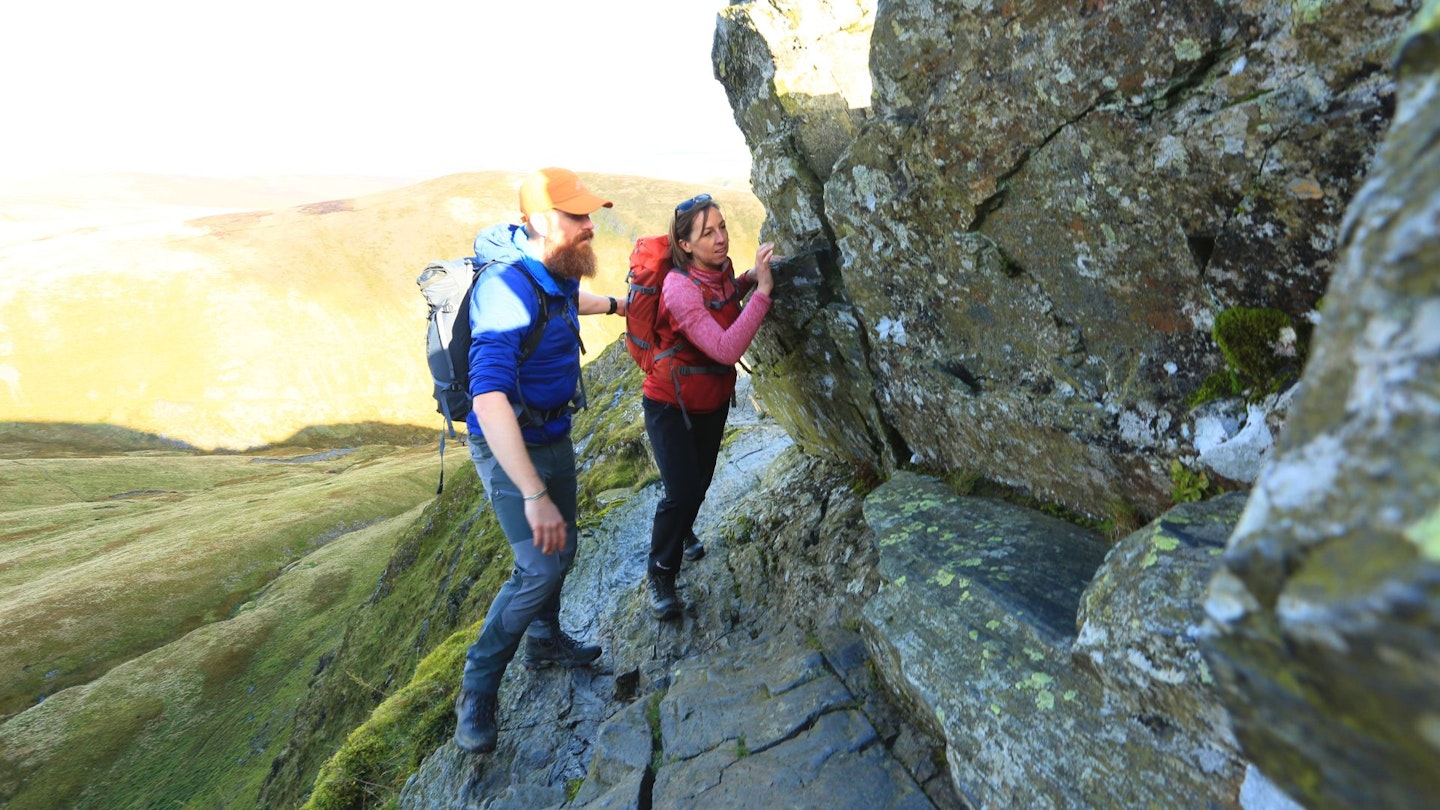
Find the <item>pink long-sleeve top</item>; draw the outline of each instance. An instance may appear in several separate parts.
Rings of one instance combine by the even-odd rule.
[[[732,365],[738,362],[751,343],[771,305],[771,297],[758,291],[754,293],[736,321],[728,329],[722,326],[707,307],[705,300],[724,300],[733,290],[727,271],[709,271],[691,266],[688,279],[684,274],[672,272],[666,275],[662,289],[664,304],[679,330],[690,344],[721,365]],[[741,296],[756,286],[753,275],[748,272],[736,279]],[[707,289],[703,296],[695,282],[699,282]]]

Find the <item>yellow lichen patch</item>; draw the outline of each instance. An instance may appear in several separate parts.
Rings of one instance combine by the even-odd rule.
[[[1440,0],[1430,0],[1417,14],[1410,28],[1409,35],[1413,36],[1425,32],[1440,31]]]
[[[1179,540],[1172,536],[1157,534],[1152,539],[1153,544],[1159,551],[1174,551],[1179,545]]]
[[[1440,561],[1440,508],[1437,508],[1404,530],[1403,537],[1410,542],[1416,545],[1422,557],[1432,562]]]
[[[948,571],[941,569],[934,576],[933,581],[942,587],[950,585],[955,579],[955,575]]]
[[[1434,749],[1440,750],[1440,716],[1432,713],[1426,713],[1419,717],[1416,724],[1417,730],[1422,738]]]
[[[1334,0],[1292,0],[1292,5],[1294,17],[1299,23],[1312,23],[1317,21],[1321,18],[1326,6],[1331,4]]]
[[[1198,61],[1203,54],[1203,50],[1200,44],[1193,39],[1185,38],[1175,44],[1174,51],[1177,59],[1181,61]]]
[[[1017,683],[1015,687],[1025,689],[1042,689],[1048,686],[1054,679],[1047,674],[1040,672],[1032,672],[1029,677],[1024,680]]]

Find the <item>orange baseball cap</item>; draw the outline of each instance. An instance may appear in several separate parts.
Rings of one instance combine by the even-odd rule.
[[[575,172],[564,169],[551,167],[532,172],[521,184],[519,194],[521,214],[526,218],[533,214],[553,209],[577,216],[588,215],[602,207],[613,207],[613,203],[595,195],[588,190]]]

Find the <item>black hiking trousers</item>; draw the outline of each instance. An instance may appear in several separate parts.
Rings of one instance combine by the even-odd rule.
[[[664,487],[664,495],[656,508],[647,571],[673,579],[679,572],[683,558],[684,540],[692,533],[694,523],[712,480],[728,416],[728,406],[705,414],[689,413],[690,428],[685,425],[685,415],[678,406],[647,398],[643,398],[645,425]]]

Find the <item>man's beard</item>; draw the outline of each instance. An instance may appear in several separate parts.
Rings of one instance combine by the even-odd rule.
[[[574,279],[591,278],[596,274],[598,261],[591,244],[593,237],[588,234],[582,234],[572,241],[557,248],[545,260],[544,264],[550,272],[565,278]]]

